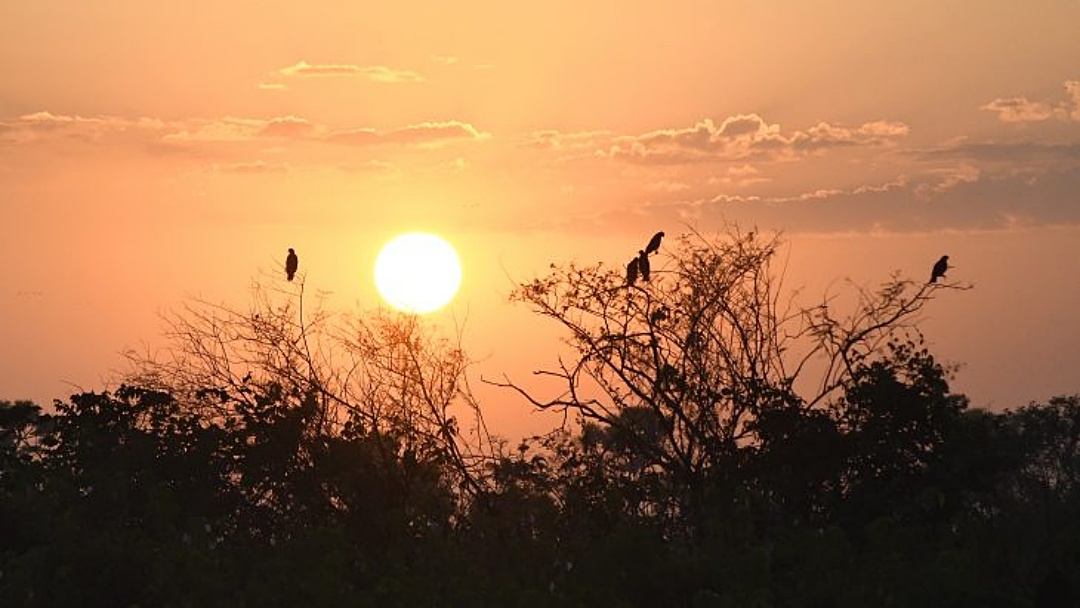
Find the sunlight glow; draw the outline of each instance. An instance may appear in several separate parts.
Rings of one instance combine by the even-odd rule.
[[[405,312],[420,314],[432,312],[448,304],[456,294],[461,283],[462,271],[458,255],[449,242],[435,235],[424,233],[410,233],[395,238],[382,248],[375,262],[375,285],[381,297],[391,306]]]

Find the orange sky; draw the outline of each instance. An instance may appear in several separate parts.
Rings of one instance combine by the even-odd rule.
[[[468,315],[465,342],[489,373],[521,373],[552,361],[552,349],[505,342],[506,330],[532,318],[505,302],[510,276],[529,279],[555,260],[620,262],[656,230],[714,229],[726,220],[783,231],[791,238],[789,284],[813,290],[845,277],[872,284],[897,268],[921,278],[941,253],[950,253],[957,278],[975,283],[974,291],[949,294],[929,310],[926,332],[939,356],[966,364],[955,384],[978,404],[1005,407],[1080,389],[1077,255],[1080,244],[1080,4],[1071,0],[872,3],[851,0],[747,2],[672,0],[663,3],[589,2],[277,2],[5,0],[0,5],[0,250],[6,272],[0,284],[0,398],[52,399],[79,387],[96,389],[118,363],[117,350],[157,336],[156,314],[191,295],[243,305],[251,278],[280,264],[287,247],[296,247],[312,288],[330,290],[342,309],[373,307],[370,271],[378,246],[400,231],[440,232],[460,248],[466,271],[462,292],[449,314]],[[506,395],[492,417],[509,426],[531,415]]]

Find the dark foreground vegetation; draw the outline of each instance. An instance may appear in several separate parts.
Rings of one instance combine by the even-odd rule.
[[[505,380],[508,397],[566,413],[566,426],[514,446],[488,436],[466,382],[468,362],[458,348],[432,337],[414,318],[385,316],[343,321],[303,310],[302,295],[258,292],[249,311],[197,304],[170,318],[171,351],[154,357],[131,353],[132,371],[113,392],[79,394],[45,412],[32,403],[0,401],[0,606],[684,606],[688,607],[1071,606],[1070,588],[1080,582],[1080,397],[1065,397],[1000,413],[978,410],[948,389],[949,372],[922,344],[914,323],[927,303],[959,285],[911,283],[895,277],[875,292],[858,290],[807,308],[786,304],[770,266],[776,244],[734,233],[711,242],[689,237],[654,259],[652,281],[627,287],[620,272],[569,266],[519,288],[514,297],[567,330],[567,353],[543,377],[562,386],[550,397]]]

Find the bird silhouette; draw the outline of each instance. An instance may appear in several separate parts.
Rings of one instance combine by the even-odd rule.
[[[936,283],[938,278],[944,278],[946,271],[949,269],[948,262],[949,255],[945,255],[938,260],[933,267],[931,277],[928,283]]]
[[[638,269],[643,280],[647,282],[650,280],[650,264],[647,253],[643,250],[639,250],[638,265]]]
[[[651,254],[657,251],[660,247],[661,241],[665,234],[663,231],[660,231],[655,234],[648,243],[644,251],[647,254]]]
[[[298,257],[292,248],[289,247],[285,267],[287,281],[292,281],[298,268]]]
[[[639,271],[639,257],[635,257],[627,264],[626,273],[626,277],[627,285],[630,286],[634,285],[638,277]]]
[[[669,318],[669,312],[667,306],[661,305],[658,309],[654,310],[650,315],[649,319],[651,324],[655,325]]]

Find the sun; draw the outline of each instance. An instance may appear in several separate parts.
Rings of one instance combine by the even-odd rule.
[[[456,294],[461,283],[462,271],[458,255],[452,246],[446,240],[431,234],[417,232],[396,237],[383,247],[377,257],[374,270],[375,285],[381,297],[392,307],[408,313],[421,314],[432,312],[448,304]]]

